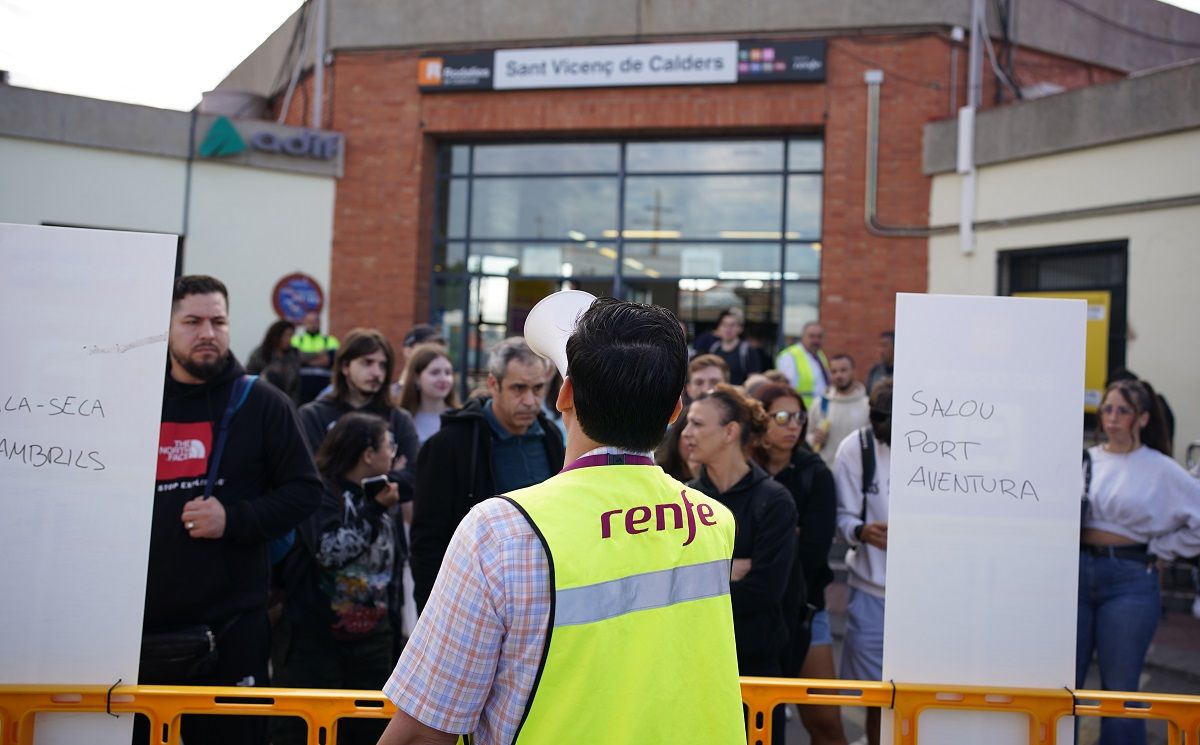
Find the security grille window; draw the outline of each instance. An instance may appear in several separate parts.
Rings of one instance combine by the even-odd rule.
[[[798,334],[804,322],[816,317],[820,274],[823,141],[816,137],[797,138],[445,145],[439,150],[434,232],[434,281],[431,318],[450,336],[453,355],[474,373],[486,365],[486,350],[504,336],[521,333],[527,311],[544,295],[567,286],[670,307],[687,323],[694,336],[710,329],[722,309],[736,305],[747,313],[746,337],[759,340],[770,354],[781,338]]]
[[[1043,292],[1106,291],[1110,293],[1110,318],[1108,344],[1108,371],[1125,367],[1127,332],[1127,241],[1103,242],[1000,252],[998,259],[999,295],[1010,295],[1026,292]]]

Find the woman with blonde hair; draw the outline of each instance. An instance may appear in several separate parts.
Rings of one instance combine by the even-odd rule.
[[[441,428],[441,413],[461,408],[454,387],[454,372],[452,362],[445,348],[441,344],[431,343],[418,346],[412,351],[404,370],[398,405],[412,415],[421,445]]]
[[[699,464],[699,476],[688,485],[723,503],[733,514],[737,523],[730,586],[739,671],[742,676],[780,677],[783,673],[781,658],[790,633],[784,615],[784,602],[797,545],[797,511],[790,492],[747,456],[759,446],[770,425],[762,405],[732,385],[720,384],[690,404],[682,437],[692,461]],[[779,706],[773,714],[774,743],[784,742],[784,707]]]

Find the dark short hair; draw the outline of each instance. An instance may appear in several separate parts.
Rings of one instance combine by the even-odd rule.
[[[219,280],[207,275],[185,275],[176,279],[174,286],[172,301],[173,306],[186,297],[192,295],[220,293],[225,300],[227,308],[229,303],[227,287]]]
[[[871,410],[889,413],[892,411],[893,396],[893,379],[889,376],[885,376],[877,381],[872,387],[869,393],[869,406]]]
[[[738,308],[731,307],[722,311],[718,317],[717,324],[718,325],[727,317],[732,317],[741,324],[745,322],[743,313]]]
[[[340,417],[326,435],[314,457],[318,470],[325,479],[333,481],[352,469],[366,450],[377,445],[388,431],[389,425],[387,421],[373,414],[358,412],[351,412]]]
[[[841,359],[847,360],[852,368],[856,365],[853,359],[850,354],[844,353],[840,353],[829,357],[830,362],[832,362]]]
[[[343,364],[382,350],[386,359],[384,383],[364,408],[379,413],[386,413],[395,407],[391,397],[391,383],[394,379],[395,354],[389,341],[383,333],[375,329],[356,328],[350,331],[336,353],[332,372],[333,398],[339,402],[349,405],[349,384],[343,369]]]
[[[603,444],[638,452],[653,451],[660,442],[685,385],[688,362],[686,339],[674,314],[663,307],[622,301],[607,297],[597,299],[580,316],[566,346],[569,378],[573,385],[575,413],[582,430],[589,438]]]
[[[895,334],[894,331],[888,330],[889,331],[884,331],[880,333],[881,338],[885,338],[890,340],[894,342],[895,338]]]
[[[445,339],[440,336],[436,328],[429,324],[417,324],[410,329],[402,342],[402,346],[406,348],[410,348],[416,345],[428,342],[434,342],[445,344]]]

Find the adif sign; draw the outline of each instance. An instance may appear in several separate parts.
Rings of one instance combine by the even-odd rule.
[[[254,149],[270,153],[327,160],[337,156],[341,136],[334,134],[321,135],[311,132],[284,137],[280,137],[269,131],[259,131],[252,136],[250,143]]]

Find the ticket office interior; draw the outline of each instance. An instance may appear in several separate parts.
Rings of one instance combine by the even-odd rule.
[[[740,307],[746,315],[745,337],[773,354],[787,338],[798,336],[803,324],[817,317],[820,278],[823,141],[819,134],[752,138],[493,143],[446,143],[439,146],[434,213],[433,277],[430,316],[447,337],[457,370],[467,370],[462,386],[469,391],[486,376],[487,350],[504,337],[522,333],[525,316],[538,300],[557,289],[572,288],[670,307],[687,326],[690,339],[712,329],[724,308]]]

